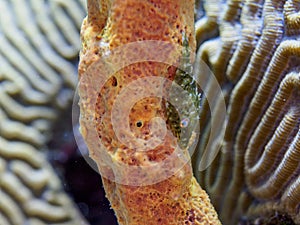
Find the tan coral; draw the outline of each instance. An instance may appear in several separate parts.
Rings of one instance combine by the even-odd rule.
[[[47,143],[51,137],[52,126],[61,111],[70,106],[76,81],[76,67],[68,60],[76,60],[79,49],[79,29],[81,21],[85,14],[84,3],[79,1],[51,1],[0,1],[0,65],[0,198],[0,224],[18,225],[23,224],[79,224],[86,223],[70,198],[64,191],[61,183],[54,170],[46,159]]]
[[[265,218],[280,214],[287,215],[298,225],[300,219],[299,204],[300,200],[299,193],[299,118],[299,45],[298,18],[298,1],[266,1],[252,0],[250,1],[241,1],[240,5],[236,5],[238,1],[227,1],[226,5],[234,8],[228,7],[225,13],[221,11],[218,18],[219,23],[220,41],[216,38],[203,42],[198,51],[198,59],[206,62],[217,77],[222,76],[220,84],[229,97],[228,106],[228,118],[225,137],[220,143],[222,147],[216,159],[207,171],[198,172],[199,160],[194,160],[194,167],[196,176],[210,195],[224,224],[234,224],[245,219],[250,221],[256,218]],[[224,27],[228,20],[232,20],[236,27],[241,27],[236,37],[229,40],[233,42],[230,50],[221,45],[226,41],[227,32],[231,30],[230,26]],[[195,159],[199,159],[204,152],[207,135],[202,135]],[[217,57],[221,51],[227,51],[225,68],[220,67],[224,62],[224,58]],[[203,106],[201,114],[209,119],[209,109]],[[204,130],[209,133],[209,121],[205,121],[201,124],[205,124]],[[218,52],[212,43],[220,43],[221,49]]]
[[[90,149],[90,154],[98,164],[103,176],[103,181],[107,196],[116,214],[120,224],[134,225],[169,224],[220,224],[207,195],[200,187],[193,176],[189,161],[183,162],[187,153],[181,152],[178,156],[176,146],[177,138],[167,129],[163,143],[142,152],[139,143],[145,143],[152,138],[151,134],[152,119],[156,117],[165,118],[165,109],[160,98],[155,91],[162,83],[156,83],[160,77],[173,80],[182,52],[173,47],[182,45],[182,40],[186,38],[193,53],[195,48],[193,12],[194,6],[194,1],[159,1],[155,0],[147,1],[130,0],[122,1],[104,1],[90,0],[88,4],[88,17],[84,20],[82,28],[82,49],[79,68],[80,80],[79,92],[80,96],[81,117],[80,121],[81,131]],[[156,59],[167,60],[168,64],[157,61],[134,61],[136,56],[146,59],[155,55]],[[118,106],[128,118],[128,124],[123,117],[114,114],[114,105]],[[135,95],[153,93],[152,97],[147,96],[131,105]],[[119,138],[128,136],[141,141],[125,143]],[[133,95],[125,94],[124,101],[117,101],[124,91],[130,93],[135,87],[137,91]],[[123,88],[140,81],[145,82],[130,88]],[[102,80],[106,81],[98,91],[97,86]],[[113,128],[113,121],[117,121],[118,128]],[[163,84],[165,93],[170,86]],[[97,130],[93,129],[95,122]],[[158,130],[158,134],[165,131]],[[126,125],[130,131],[126,131]],[[182,154],[183,158],[178,157]],[[130,106],[128,110],[126,105]]]

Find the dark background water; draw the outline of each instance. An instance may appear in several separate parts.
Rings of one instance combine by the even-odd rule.
[[[113,211],[110,207],[109,201],[105,196],[101,177],[85,160],[81,154],[74,137],[72,126],[72,110],[70,109],[60,116],[61,119],[56,123],[53,129],[54,130],[52,138],[48,145],[49,149],[48,156],[49,159],[62,181],[65,190],[72,198],[84,217],[86,218],[91,225],[118,225],[117,221]]]

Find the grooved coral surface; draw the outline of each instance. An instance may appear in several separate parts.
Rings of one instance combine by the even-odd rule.
[[[81,224],[85,222],[69,197],[63,190],[61,182],[46,159],[46,145],[51,137],[51,127],[60,112],[70,105],[76,82],[76,68],[71,61],[76,61],[79,48],[79,29],[81,21],[85,14],[84,3],[72,0],[62,1],[49,0],[45,1],[15,0],[0,0],[0,7],[0,152],[0,225],[46,224]]]
[[[194,156],[193,163],[196,177],[208,192],[224,224],[236,224],[243,221],[253,221],[257,218],[270,218],[280,215],[291,220],[296,224],[300,224],[300,75],[299,71],[300,57],[299,0],[269,0],[263,1],[259,0],[204,1],[204,15],[196,23],[199,47],[197,54],[197,60],[202,60],[208,65],[220,84],[226,99],[227,109],[227,118],[224,122],[225,132],[224,138],[218,143],[220,150],[215,160],[207,170],[199,171],[199,164],[201,156],[204,152],[209,133],[211,129],[209,107],[206,100],[202,101],[201,124],[203,132],[197,152]]]

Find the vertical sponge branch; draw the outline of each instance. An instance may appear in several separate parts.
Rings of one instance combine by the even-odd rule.
[[[198,184],[193,176],[188,151],[190,147],[195,145],[197,133],[195,123],[188,117],[198,105],[186,99],[190,94],[181,88],[182,84],[190,81],[195,87],[194,81],[186,77],[189,71],[178,73],[179,69],[184,70],[190,67],[182,64],[187,56],[184,52],[188,46],[190,53],[195,52],[194,15],[194,0],[176,0],[116,0],[112,1],[90,0],[88,4],[88,17],[84,20],[81,33],[82,43],[79,70],[80,81],[79,88],[81,114],[80,119],[81,132],[88,146],[91,156],[96,162],[101,173],[105,190],[118,219],[119,224],[125,225],[186,224],[220,224],[215,211],[207,195]],[[184,137],[174,135],[174,131],[168,121],[178,122],[179,126],[192,132],[181,132]],[[178,111],[173,120],[167,112],[171,106]],[[187,143],[184,147],[180,147],[180,137]],[[193,53],[189,57],[190,64],[194,61]],[[174,80],[181,84],[176,86]],[[180,81],[180,74],[184,75]]]

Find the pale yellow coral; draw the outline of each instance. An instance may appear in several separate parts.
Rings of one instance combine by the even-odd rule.
[[[204,60],[219,79],[224,92],[228,95],[228,118],[224,140],[220,141],[221,151],[211,166],[207,171],[199,171],[199,159],[204,151],[207,135],[203,135],[194,162],[195,173],[200,182],[210,195],[224,224],[234,224],[242,220],[254,220],[258,218],[266,218],[278,215],[287,215],[298,225],[300,221],[299,168],[299,141],[300,123],[299,104],[300,100],[299,91],[299,28],[299,1],[262,1],[226,1],[224,9],[219,11],[218,18],[219,36],[206,40],[199,39],[201,44],[197,54],[200,60]],[[209,133],[209,109],[205,100],[201,113],[203,117],[203,130]],[[208,8],[205,17],[209,18],[211,14],[216,14],[214,9]],[[233,26],[236,34],[231,37],[227,34],[232,34]],[[221,3],[215,3],[216,7]]]
[[[85,14],[84,3],[79,1],[72,0],[64,1],[5,1],[0,1],[0,121],[0,225],[47,224],[81,224],[85,222],[69,197],[64,191],[61,183],[54,170],[46,159],[47,143],[51,137],[51,131],[54,121],[58,118],[58,114],[69,106],[72,99],[76,81],[76,67],[68,60],[76,60],[79,49],[79,29],[81,21]]]

